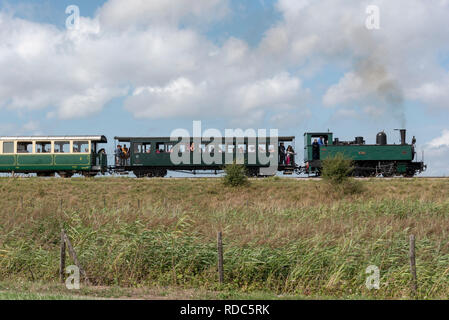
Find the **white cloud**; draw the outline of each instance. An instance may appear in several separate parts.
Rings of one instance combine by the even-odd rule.
[[[427,145],[427,147],[433,149],[443,147],[448,147],[449,149],[449,131],[448,129],[444,129],[441,136],[434,139],[430,141]]]
[[[424,2],[416,0],[365,0],[355,3],[342,0],[309,1],[305,0],[279,0],[276,6],[283,18],[266,32],[264,38],[255,48],[240,39],[230,37],[218,46],[205,36],[201,28],[208,23],[225,17],[229,12],[228,0],[177,0],[171,1],[109,0],[98,11],[94,18],[81,18],[80,30],[69,31],[41,23],[34,23],[0,12],[0,107],[14,110],[51,109],[47,115],[67,119],[90,116],[101,111],[108,102],[117,97],[125,97],[125,108],[136,117],[156,119],[181,117],[190,119],[199,116],[217,117],[232,121],[236,117],[256,122],[266,118],[276,121],[300,114],[307,114],[306,100],[311,94],[303,80],[325,70],[329,65],[344,72],[340,79],[328,87],[322,99],[324,105],[343,110],[336,114],[356,117],[360,114],[379,117],[386,113],[392,114],[403,121],[404,115],[401,105],[403,99],[423,101],[430,107],[449,107],[449,83],[447,73],[438,62],[439,54],[449,52],[448,2],[433,0]],[[366,5],[379,4],[381,15],[381,30],[370,31],[365,28]],[[399,106],[391,112],[392,105]]]
[[[188,117],[198,116],[215,118],[220,117],[234,118],[250,120],[255,117],[259,122],[270,110],[291,110],[304,105],[301,100],[308,96],[307,90],[303,88],[300,80],[286,73],[282,73],[270,78],[255,80],[248,83],[240,83],[235,87],[212,78],[196,83],[187,78],[179,78],[161,87],[157,86],[151,87],[138,87],[126,102],[126,109],[132,112],[137,117],[157,118]],[[229,92],[221,92],[222,87],[228,87]]]
[[[425,158],[425,162],[427,165],[427,170],[424,175],[435,176],[449,176],[449,168],[448,164],[449,154],[449,129],[444,129],[439,137],[434,138],[423,146],[422,150],[424,150]]]
[[[134,28],[137,26],[144,27],[151,26],[155,24],[170,24],[177,26],[180,21],[186,20],[192,23],[200,21],[209,22],[215,19],[223,18],[229,12],[227,0],[197,0],[193,1],[189,0],[153,1],[143,0],[127,0],[126,2],[122,0],[109,0],[99,11],[98,15],[102,25],[106,28]]]
[[[279,0],[276,6],[285,18],[267,32],[259,47],[273,56],[273,60],[283,61],[284,66],[298,67],[312,65],[318,66],[322,69],[329,65],[345,70],[343,76],[335,83],[329,87],[322,100],[324,105],[341,108],[346,108],[355,104],[360,106],[354,116],[358,116],[375,108],[379,110],[390,110],[400,122],[405,123],[404,109],[400,106],[405,99],[424,101],[429,108],[442,107],[449,108],[448,81],[440,82],[441,78],[447,78],[446,72],[439,62],[440,55],[449,54],[449,29],[447,23],[449,16],[449,2],[436,0],[425,1],[413,0],[401,1],[367,0],[361,1],[329,0],[313,1]],[[366,10],[367,5],[378,5],[380,9],[380,30],[369,31],[365,28]],[[371,106],[369,110],[365,108],[367,104]]]

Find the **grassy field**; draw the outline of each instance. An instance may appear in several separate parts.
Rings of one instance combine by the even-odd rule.
[[[332,190],[322,181],[271,178],[251,181],[250,187],[225,188],[219,179],[163,179],[141,180],[124,178],[110,179],[22,179],[2,178],[0,184],[0,299],[39,298],[44,286],[44,298],[78,298],[57,286],[61,224],[65,228],[95,288],[123,288],[115,297],[146,295],[151,298],[167,296],[173,298],[285,298],[402,299],[411,297],[408,252],[408,236],[415,233],[417,240],[418,299],[449,298],[449,179],[362,180],[363,192],[353,195],[343,195]],[[216,238],[218,231],[223,231],[225,284],[218,285]],[[371,264],[380,268],[380,290],[369,290],[365,287],[366,269]],[[77,295],[106,297],[93,289]],[[159,288],[154,293],[144,293],[150,288]],[[35,283],[43,284],[30,290]]]

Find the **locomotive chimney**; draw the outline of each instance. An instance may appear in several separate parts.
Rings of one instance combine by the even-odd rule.
[[[403,145],[407,144],[406,143],[406,129],[400,129],[401,143]]]

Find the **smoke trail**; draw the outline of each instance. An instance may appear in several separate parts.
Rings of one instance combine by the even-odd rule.
[[[404,95],[402,87],[400,84],[388,70],[386,66],[373,54],[371,56],[363,58],[356,62],[354,69],[356,74],[362,81],[362,85],[367,91],[371,93],[373,101],[379,108],[382,107],[386,110],[386,115],[391,116],[398,120],[399,124],[404,128],[406,127],[406,120],[404,102]]]

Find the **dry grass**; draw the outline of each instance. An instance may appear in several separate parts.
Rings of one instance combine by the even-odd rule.
[[[347,296],[353,294],[369,297],[400,298],[409,296],[407,248],[408,235],[412,233],[417,237],[419,292],[421,298],[449,297],[449,179],[363,180],[364,193],[347,196],[332,192],[322,181],[300,181],[289,179],[272,179],[254,180],[249,187],[228,188],[216,179],[164,179],[142,180],[122,178],[118,179],[55,179],[45,180],[33,179],[0,179],[0,280],[18,278],[50,280],[57,278],[60,224],[67,229],[86,268],[96,284],[130,286],[154,284],[216,289],[215,254],[216,231],[224,231],[226,280],[229,289],[244,291],[263,290],[284,294]],[[365,268],[373,263],[381,268],[381,290],[372,292],[365,288]]]

